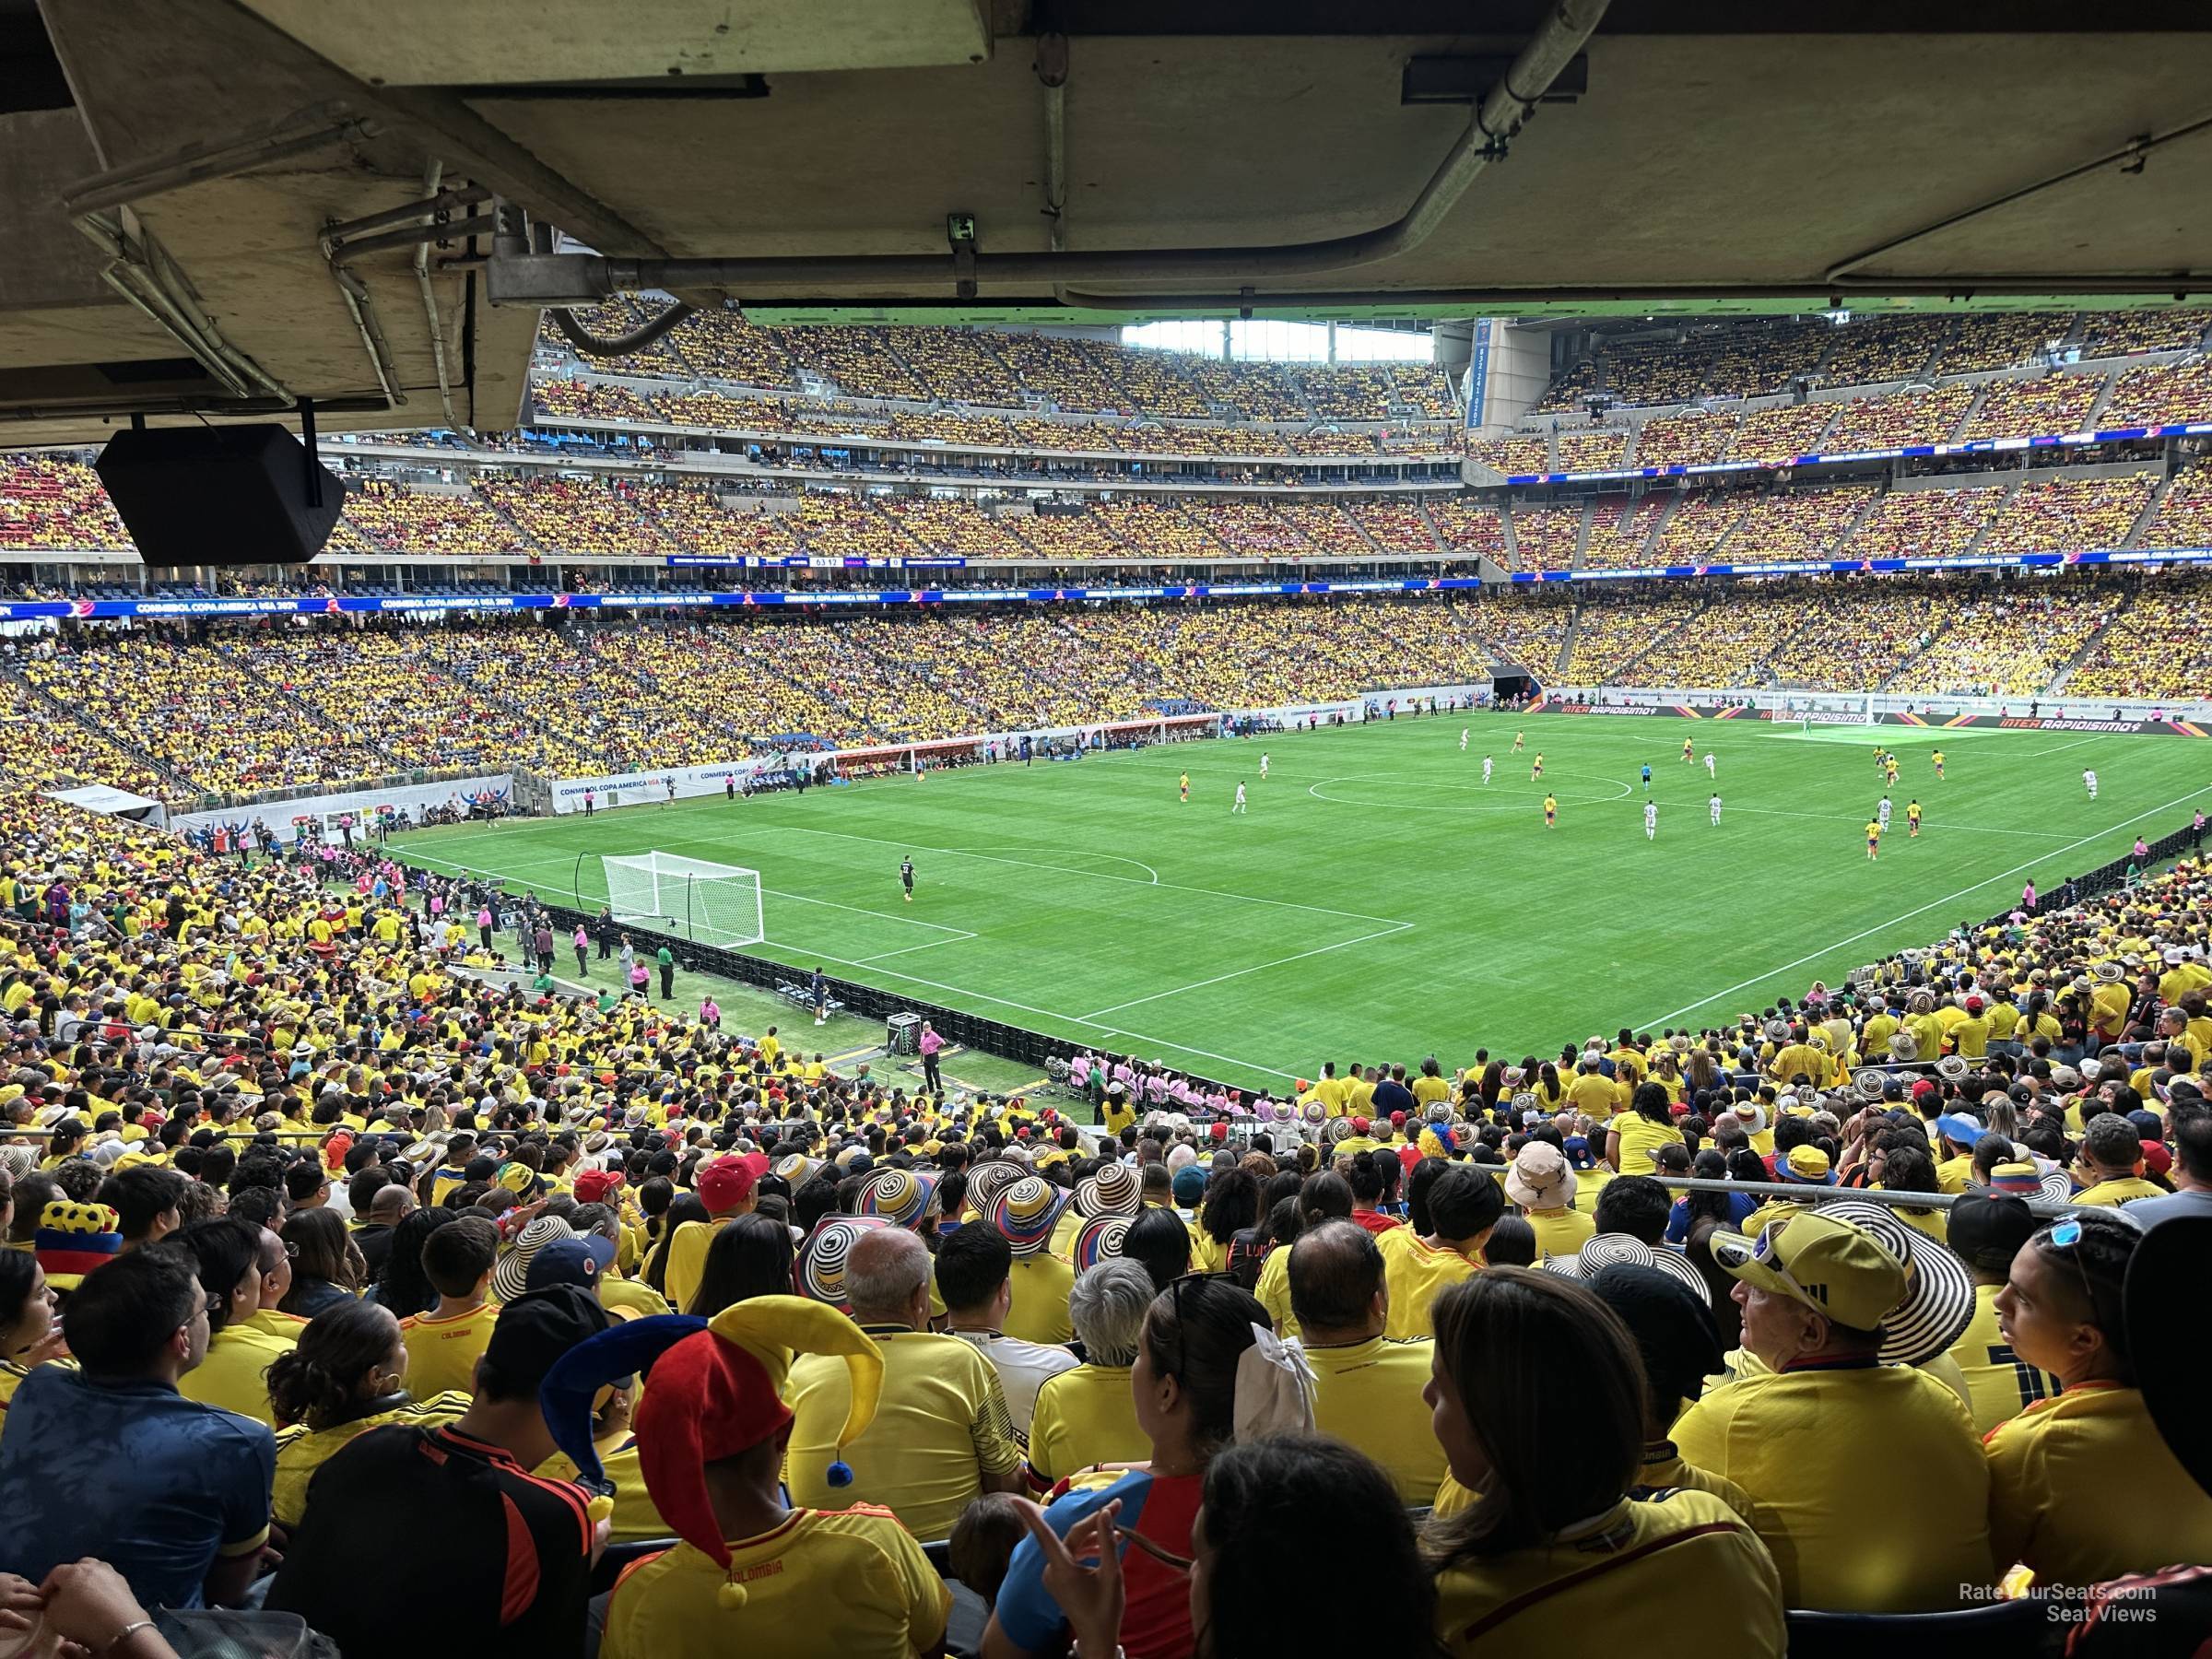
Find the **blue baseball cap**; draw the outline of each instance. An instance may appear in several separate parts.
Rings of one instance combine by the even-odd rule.
[[[563,1285],[572,1285],[588,1290],[595,1288],[603,1273],[613,1262],[617,1253],[616,1242],[595,1233],[556,1240],[542,1246],[534,1255],[526,1271],[525,1290],[535,1291]]]
[[[1952,1112],[1940,1115],[1936,1120],[1936,1129],[1941,1137],[1971,1147],[1977,1142],[1984,1132],[1983,1126],[1978,1118],[1967,1113]]]

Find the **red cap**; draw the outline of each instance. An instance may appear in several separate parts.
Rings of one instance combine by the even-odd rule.
[[[725,1213],[736,1209],[749,1200],[754,1191],[756,1178],[744,1160],[735,1157],[726,1156],[709,1161],[699,1169],[694,1182],[697,1194],[711,1214]]]
[[[1389,1120],[1394,1129],[1402,1129],[1406,1122],[1406,1114],[1401,1110],[1392,1112]]]
[[[1354,1134],[1364,1135],[1369,1132],[1371,1125],[1371,1120],[1364,1116],[1355,1116],[1352,1120],[1352,1126]]]
[[[1971,1013],[1978,1013],[1982,1011],[1984,1006],[1983,1000],[1979,994],[1968,996],[1965,1001],[1965,1009]]]
[[[1922,1078],[1913,1083],[1911,1092],[1913,1098],[1917,1100],[1937,1092],[1936,1084],[1929,1079]]]
[[[589,1169],[576,1176],[573,1190],[578,1204],[590,1204],[605,1202],[609,1192],[624,1184],[625,1175],[620,1170]]]
[[[2172,1163],[2171,1148],[2162,1141],[2145,1140],[2141,1148],[2143,1165],[2150,1173],[2162,1176],[2170,1172]]]

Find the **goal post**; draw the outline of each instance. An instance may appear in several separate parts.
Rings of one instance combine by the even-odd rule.
[[[602,862],[610,912],[617,922],[662,927],[700,943],[732,947],[759,944],[765,939],[761,881],[757,870],[654,851],[638,856],[603,855]]]

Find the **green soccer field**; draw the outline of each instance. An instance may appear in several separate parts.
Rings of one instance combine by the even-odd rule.
[[[605,890],[597,857],[657,850],[761,871],[768,957],[1253,1086],[1313,1074],[1322,1060],[1466,1059],[1475,1048],[1546,1054],[1594,1030],[1715,1022],[2011,904],[2030,875],[2041,890],[2185,824],[2194,805],[2212,801],[2204,752],[2177,738],[1879,728],[1903,764],[1878,865],[1866,863],[1863,828],[1883,793],[1870,729],[1788,733],[1745,723],[1537,716],[1525,722],[1527,752],[1512,755],[1513,718],[1442,716],[1244,740],[1191,743],[1065,762],[981,767],[726,803],[723,798],[414,833],[393,846],[431,868],[464,866],[596,906]],[[1715,754],[1724,820],[1709,823],[1706,748]],[[1646,841],[1640,768],[1651,764],[1657,838]],[[918,871],[915,900],[902,902],[897,870],[910,854]],[[1926,812],[1921,838],[1907,839],[1904,807],[1917,794]],[[1559,826],[1547,831],[1539,806],[1547,786],[1558,794]],[[1230,811],[1238,781],[1248,786],[1249,813]],[[2080,773],[2095,767],[2100,798],[2088,801]],[[1949,776],[1938,783],[1929,756],[1940,746]],[[1542,747],[1546,778],[1531,782],[1531,755]],[[1679,759],[1685,736],[1697,740],[1699,764]]]

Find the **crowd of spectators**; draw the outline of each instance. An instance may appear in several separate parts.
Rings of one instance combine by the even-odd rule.
[[[372,477],[359,480],[347,493],[345,519],[364,539],[366,551],[456,556],[507,554],[522,550],[526,542],[512,522],[478,495],[465,489],[426,489]]]
[[[1659,527],[1649,559],[1657,565],[1690,565],[1715,562],[1727,557],[1724,548],[1732,532],[1751,510],[1758,496],[1754,490],[1740,488],[1695,493],[1682,498]]]
[[[1638,429],[1633,458],[1637,466],[1703,465],[1720,461],[1728,450],[1740,418],[1734,413],[1695,406],[1678,413],[1646,418]]]
[[[1300,1650],[1489,1655],[1577,1640],[1781,1659],[1786,1610],[1902,1616],[2055,1594],[2083,1659],[2116,1652],[2078,1607],[2151,1603],[2171,1634],[2212,1550],[2202,1448],[2163,1439],[2196,1386],[2183,1320],[2201,1228],[2212,1171],[2203,1068],[2212,894],[2197,867],[1947,938],[1718,1024],[1376,1065],[1327,1064],[1292,1091],[1236,1100],[1263,1126],[1230,1145],[1226,1092],[1121,1054],[1081,1054],[1053,1101],[895,1086],[675,1005],[669,990],[578,994],[474,891],[357,853],[240,859],[21,795],[0,801],[0,891],[13,944],[0,998],[14,1022],[0,1194],[16,1265],[0,1277],[0,1558],[10,1622],[113,1659],[163,1659],[189,1631],[254,1643],[263,1606],[361,1653],[439,1642],[580,1659],[594,1638],[610,1659],[727,1651],[1077,1653],[1174,1659]],[[1366,1596],[1284,1597],[1284,1565],[1326,1559],[1356,1537]],[[407,1594],[363,1594],[359,1570],[405,1534]],[[1694,1170],[1747,1189],[1679,1195],[1653,1177]],[[1948,1209],[1890,1209],[1882,1193],[1957,1199]],[[536,957],[535,986],[477,978]]]
[[[1633,596],[1613,589],[1592,595],[1578,609],[1571,657],[1565,670],[1576,682],[1614,685],[1638,684],[1632,670],[1634,660],[1705,610],[1707,600],[1700,594],[1675,592]]]
[[[1828,488],[1801,488],[1763,492],[1755,496],[1726,542],[1724,557],[1731,564],[1821,560],[1841,556],[1853,526],[1876,495],[1871,485],[1842,485]]]
[[[160,633],[139,633],[86,641],[25,661],[20,672],[39,690],[98,725],[169,777],[197,790],[230,792],[331,784],[394,772],[402,766],[370,735],[326,726],[279,678],[262,674],[251,637],[241,633],[203,647],[186,647]]]
[[[2101,374],[2055,371],[2048,374],[2000,379],[1988,382],[1981,400],[1959,434],[1962,441],[2071,433],[2088,428],[2089,413],[2107,380]]]
[[[1977,393],[1975,386],[1953,384],[1931,389],[1847,398],[1824,441],[1824,453],[1842,453],[1952,441]]]
[[[2203,345],[2207,329],[2212,327],[2212,311],[2202,309],[2159,307],[2135,311],[2098,313],[2086,319],[2082,352],[2084,358],[2106,358],[2159,351],[2188,350]]]
[[[1848,550],[1853,556],[1869,559],[1949,557],[1964,553],[2003,500],[2005,486],[1985,485],[1956,488],[1892,489],[1882,494],[1852,539]]]
[[[2015,584],[1959,605],[1930,648],[1912,659],[1885,688],[1894,693],[1935,692],[2007,697],[2032,697],[2045,690],[2058,673],[2120,607],[2120,591],[2102,584],[2075,589],[2041,582]]]
[[[1626,453],[1626,434],[1618,429],[1599,429],[1589,430],[1562,430],[1557,436],[1557,471],[1581,473],[1619,469],[1623,465]]]
[[[2146,541],[2148,546],[2212,548],[2212,466],[2200,464],[2183,471],[2172,477]]]
[[[1584,547],[1584,566],[1597,570],[1633,568],[1645,563],[1645,552],[1658,522],[1676,498],[1666,493],[1652,492],[1637,498],[1600,496],[1594,504]]]
[[[1563,570],[1572,568],[1585,513],[1584,504],[1580,503],[1513,502],[1508,510],[1516,555],[1512,568],[1527,571]]]
[[[73,458],[19,454],[0,456],[0,547],[36,549],[125,550],[133,545],[91,466]]]
[[[2116,548],[2131,545],[2131,531],[2148,501],[2157,480],[2153,474],[2058,478],[2025,481],[1993,519],[1978,550],[1994,553],[2060,552]]]

